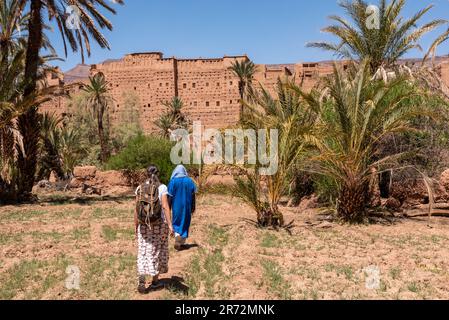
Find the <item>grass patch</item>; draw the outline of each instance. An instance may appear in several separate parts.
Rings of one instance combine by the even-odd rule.
[[[127,228],[125,229],[108,226],[107,225],[102,227],[102,237],[108,242],[113,242],[119,240],[130,240],[134,239],[135,235],[134,230],[131,229],[133,228]]]
[[[227,232],[224,228],[219,227],[215,225],[209,225],[208,228],[208,243],[212,246],[216,246],[223,247],[227,245],[229,240],[229,236]]]
[[[46,292],[52,288],[63,283],[66,276],[65,270],[69,263],[65,256],[60,256],[54,260],[48,261],[43,261],[35,259],[18,263],[13,266],[0,276],[0,300],[10,300],[20,297],[20,299],[41,299]]]
[[[85,240],[89,240],[90,238],[90,231],[89,227],[84,227],[80,228],[77,228],[71,231],[71,238],[76,241]]]
[[[186,284],[189,288],[188,295],[195,298],[201,286],[202,279],[201,272],[201,260],[200,255],[196,254],[191,260],[188,267],[189,272],[188,273],[186,279]]]
[[[81,269],[81,279],[79,295],[83,298],[94,299],[109,299],[114,300],[129,299],[131,294],[135,292],[135,286],[137,282],[135,266],[136,262],[136,258],[134,255],[126,254],[125,255],[104,257],[88,255],[84,257],[84,262],[85,266]]]
[[[420,289],[421,291],[419,284],[415,282],[412,282],[407,285],[407,289],[411,292],[415,293],[419,293]]]
[[[394,267],[389,270],[390,275],[393,280],[398,280],[400,278],[401,272],[400,268],[398,267]]]
[[[339,276],[344,276],[346,279],[350,281],[354,279],[354,270],[351,266],[345,265],[340,266],[336,266],[332,264],[327,264],[325,267],[325,271],[330,272],[334,271]]]
[[[225,260],[221,250],[219,250],[211,254],[209,254],[205,257],[203,266],[204,270],[203,276],[204,276],[205,291],[207,298],[213,298],[216,293],[216,288],[218,283],[223,280],[224,275],[222,269],[222,264]],[[220,290],[221,288],[217,289]]]
[[[43,232],[35,231],[30,233],[30,234],[34,241],[35,240],[43,241],[50,240],[58,241],[58,242],[64,238],[66,236],[63,234],[55,231],[47,232]]]
[[[5,245],[13,243],[21,242],[23,238],[23,236],[22,234],[18,234],[0,233],[0,245]]]
[[[49,213],[48,211],[40,210],[19,210],[15,211],[12,211],[4,215],[0,215],[0,221],[26,221],[32,219],[36,217],[40,217]]]
[[[100,208],[96,207],[92,212],[92,213],[91,217],[95,219],[99,219],[118,218],[123,219],[131,217],[133,217],[133,213],[132,210],[119,209],[109,208]]]
[[[204,289],[204,293],[208,298],[213,299],[217,298],[224,299],[229,298],[229,293],[224,284],[228,283],[229,277],[224,274],[222,267],[226,259],[223,253],[223,248],[229,243],[229,235],[226,230],[215,225],[211,225],[207,227],[208,235],[208,243],[213,247],[211,250],[201,249],[192,258],[187,268],[186,279],[186,284],[188,288],[187,297],[195,298],[202,288]]]
[[[263,260],[261,263],[263,270],[263,282],[268,288],[269,292],[273,292],[276,296],[278,298],[282,300],[292,300],[292,292],[290,284],[284,278],[280,266],[276,262],[269,260]]]
[[[261,247],[266,248],[280,248],[281,246],[280,240],[279,239],[275,234],[266,232],[268,233],[266,233],[264,234],[261,241]]]

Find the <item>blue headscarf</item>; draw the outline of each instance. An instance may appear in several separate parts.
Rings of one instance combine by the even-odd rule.
[[[178,165],[175,169],[172,174],[171,179],[177,178],[181,178],[188,177],[188,174],[186,168],[182,165]]]

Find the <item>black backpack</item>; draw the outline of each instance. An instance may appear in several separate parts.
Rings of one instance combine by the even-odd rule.
[[[140,187],[137,204],[137,212],[138,220],[141,225],[145,225],[149,226],[153,223],[159,221],[162,217],[162,207],[161,202],[159,199],[159,188],[160,184],[155,182],[151,178],[143,184]]]

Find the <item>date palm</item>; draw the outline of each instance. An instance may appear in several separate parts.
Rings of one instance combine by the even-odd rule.
[[[106,162],[109,156],[109,150],[104,128],[104,124],[105,116],[108,110],[109,105],[112,100],[111,96],[108,92],[109,83],[107,82],[103,73],[98,73],[94,76],[89,78],[89,84],[83,87],[83,90],[86,94],[86,99],[87,106],[92,113],[95,118],[97,122],[98,135],[100,143],[101,151],[101,158],[102,164]]]
[[[257,70],[256,66],[251,60],[247,59],[240,62],[237,60],[231,65],[230,69],[239,79],[239,91],[241,102],[241,107],[240,114],[242,118],[243,112],[243,105],[244,107],[243,101],[249,93],[249,91],[252,86],[252,81]]]
[[[60,126],[62,122],[62,119],[53,114],[46,113],[42,115],[40,123],[41,129],[41,135],[40,139],[41,143],[39,155],[39,170],[38,175],[39,179],[48,179],[52,171],[55,172],[59,179],[63,179],[64,175],[59,155],[58,145]]]
[[[414,14],[411,18],[406,19],[401,16],[406,2],[405,0],[392,0],[389,2],[386,0],[379,0],[379,29],[370,26],[368,22],[369,14],[367,10],[369,4],[363,0],[345,0],[339,4],[344,10],[349,20],[343,17],[334,15],[329,17],[335,23],[321,30],[338,38],[338,43],[328,42],[319,42],[309,43],[308,47],[320,48],[334,53],[341,58],[360,61],[369,57],[370,61],[371,72],[376,72],[379,67],[389,67],[411,50],[416,48],[420,48],[419,43],[420,39],[426,34],[446,22],[443,20],[433,20],[421,26],[417,26],[419,22],[424,15],[431,10],[432,5],[428,6]]]
[[[9,58],[12,56],[14,49],[17,49],[25,40],[24,34],[21,33],[27,29],[27,20],[29,16],[23,13],[25,5],[24,1],[0,0],[0,48],[2,55],[2,59],[1,64],[3,65],[8,62]]]
[[[185,113],[183,113],[184,104],[179,97],[175,96],[169,101],[164,102],[163,104],[167,109],[154,123],[159,129],[160,133],[163,137],[168,138],[172,130],[181,129],[185,129],[189,126],[191,122],[188,117]]]
[[[43,32],[45,28],[44,17],[48,16],[49,22],[55,22],[57,28],[62,36],[65,51],[67,55],[67,43],[74,52],[80,52],[83,61],[85,51],[90,56],[90,42],[92,38],[101,48],[109,48],[109,44],[99,29],[105,29],[112,30],[112,23],[99,11],[102,9],[115,14],[115,10],[105,0],[62,0],[58,1],[52,0],[17,0],[23,3],[29,4],[28,35],[25,69],[25,78],[24,96],[32,95],[37,87],[40,57],[40,51],[44,44],[44,37]],[[18,164],[20,173],[19,178],[19,189],[25,198],[30,195],[35,179],[37,160],[39,134],[40,132],[37,105],[18,118],[18,127],[23,137],[25,153],[19,153]],[[73,29],[67,22],[66,9],[69,5],[79,13],[79,24]],[[116,0],[112,3],[124,4],[122,0]]]
[[[0,66],[1,81],[0,82],[0,178],[3,188],[7,190],[7,194],[1,194],[0,198],[12,200],[17,200],[17,183],[19,176],[17,169],[17,159],[20,152],[25,153],[23,142],[23,138],[18,127],[18,118],[35,105],[46,101],[55,88],[51,87],[43,88],[26,97],[22,95],[24,84],[23,75],[25,56],[25,50],[20,48],[14,51],[7,64]],[[0,51],[0,58],[2,54]]]
[[[0,49],[2,52],[2,63],[7,63],[15,51],[26,47],[26,42],[28,31],[28,26],[30,14],[25,12],[26,2],[19,0],[0,0]],[[52,55],[55,55],[55,51],[45,33],[43,35],[43,48],[49,50]],[[51,30],[51,28],[45,24],[43,26],[44,30]]]
[[[155,125],[157,126],[159,130],[159,134],[163,137],[168,139],[169,138],[171,133],[174,128],[174,125],[176,121],[174,117],[170,114],[168,113],[164,113],[155,121]]]
[[[184,104],[180,97],[174,96],[171,101],[168,101],[162,104],[169,110],[167,110],[167,114],[171,115],[173,118],[175,122],[174,124],[176,128],[186,128],[189,124],[190,122],[187,115],[183,112]]]
[[[372,155],[377,155],[382,141],[388,134],[413,130],[411,120],[417,116],[426,114],[426,93],[411,83],[409,78],[402,76],[387,83],[380,80],[373,80],[369,61],[365,60],[359,65],[352,65],[346,73],[338,67],[334,67],[333,76],[326,79],[323,86],[322,91],[315,90],[308,94],[302,94],[308,105],[319,111],[319,117],[314,134],[309,137],[310,142],[314,145],[319,153],[313,159],[318,168],[317,172],[333,180],[338,187],[338,195],[336,213],[342,220],[353,222],[362,222],[367,216],[367,208],[369,201],[369,183],[373,168],[384,170],[389,169],[397,155],[391,154],[385,157],[376,159]],[[322,95],[323,90],[328,96]]]
[[[72,128],[62,128],[60,131],[59,152],[62,165],[62,169],[65,177],[72,177],[75,166],[78,165],[86,154],[86,149],[83,142],[80,130]]]
[[[251,103],[244,103],[248,111],[242,119],[242,124],[245,129],[251,129],[257,132],[261,129],[276,130],[278,135],[276,141],[271,141],[271,135],[266,136],[268,145],[274,142],[277,148],[271,151],[277,160],[277,170],[263,177],[259,171],[260,165],[258,164],[254,167],[244,168],[244,177],[235,177],[236,183],[233,193],[250,205],[257,212],[257,224],[262,227],[284,227],[284,217],[278,207],[282,197],[288,194],[288,178],[295,166],[299,166],[303,164],[304,155],[308,152],[308,144],[303,137],[311,132],[315,121],[316,112],[304,104],[299,93],[291,88],[295,86],[289,81],[285,82],[279,81],[277,87],[277,97],[273,97],[264,88],[252,92]],[[248,152],[258,152],[248,147]]]

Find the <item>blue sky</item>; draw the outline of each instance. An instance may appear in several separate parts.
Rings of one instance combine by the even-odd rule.
[[[111,46],[111,50],[103,50],[94,44],[91,57],[85,60],[87,64],[95,63],[111,58],[121,58],[125,53],[151,51],[163,51],[166,57],[175,56],[183,58],[204,57],[221,57],[225,55],[247,54],[255,63],[293,63],[303,61],[314,61],[332,59],[332,54],[304,47],[307,42],[321,40],[330,40],[319,30],[329,23],[328,15],[343,13],[336,0],[329,0],[125,0],[125,6],[117,6],[117,16],[108,15],[115,26],[113,32],[105,32]],[[436,6],[424,17],[423,22],[436,18],[449,19],[449,0],[409,0],[404,14],[407,18],[420,9],[430,4]],[[65,71],[81,62],[80,54],[69,54],[65,62],[56,63]],[[64,52],[59,34],[54,31],[50,36],[59,54],[63,57]],[[439,32],[443,32],[446,28],[442,27],[435,33],[430,34],[421,42],[425,50]],[[449,41],[440,47],[438,55],[449,54]],[[420,56],[420,52],[413,52],[408,56]],[[376,5],[377,0],[371,2]]]

